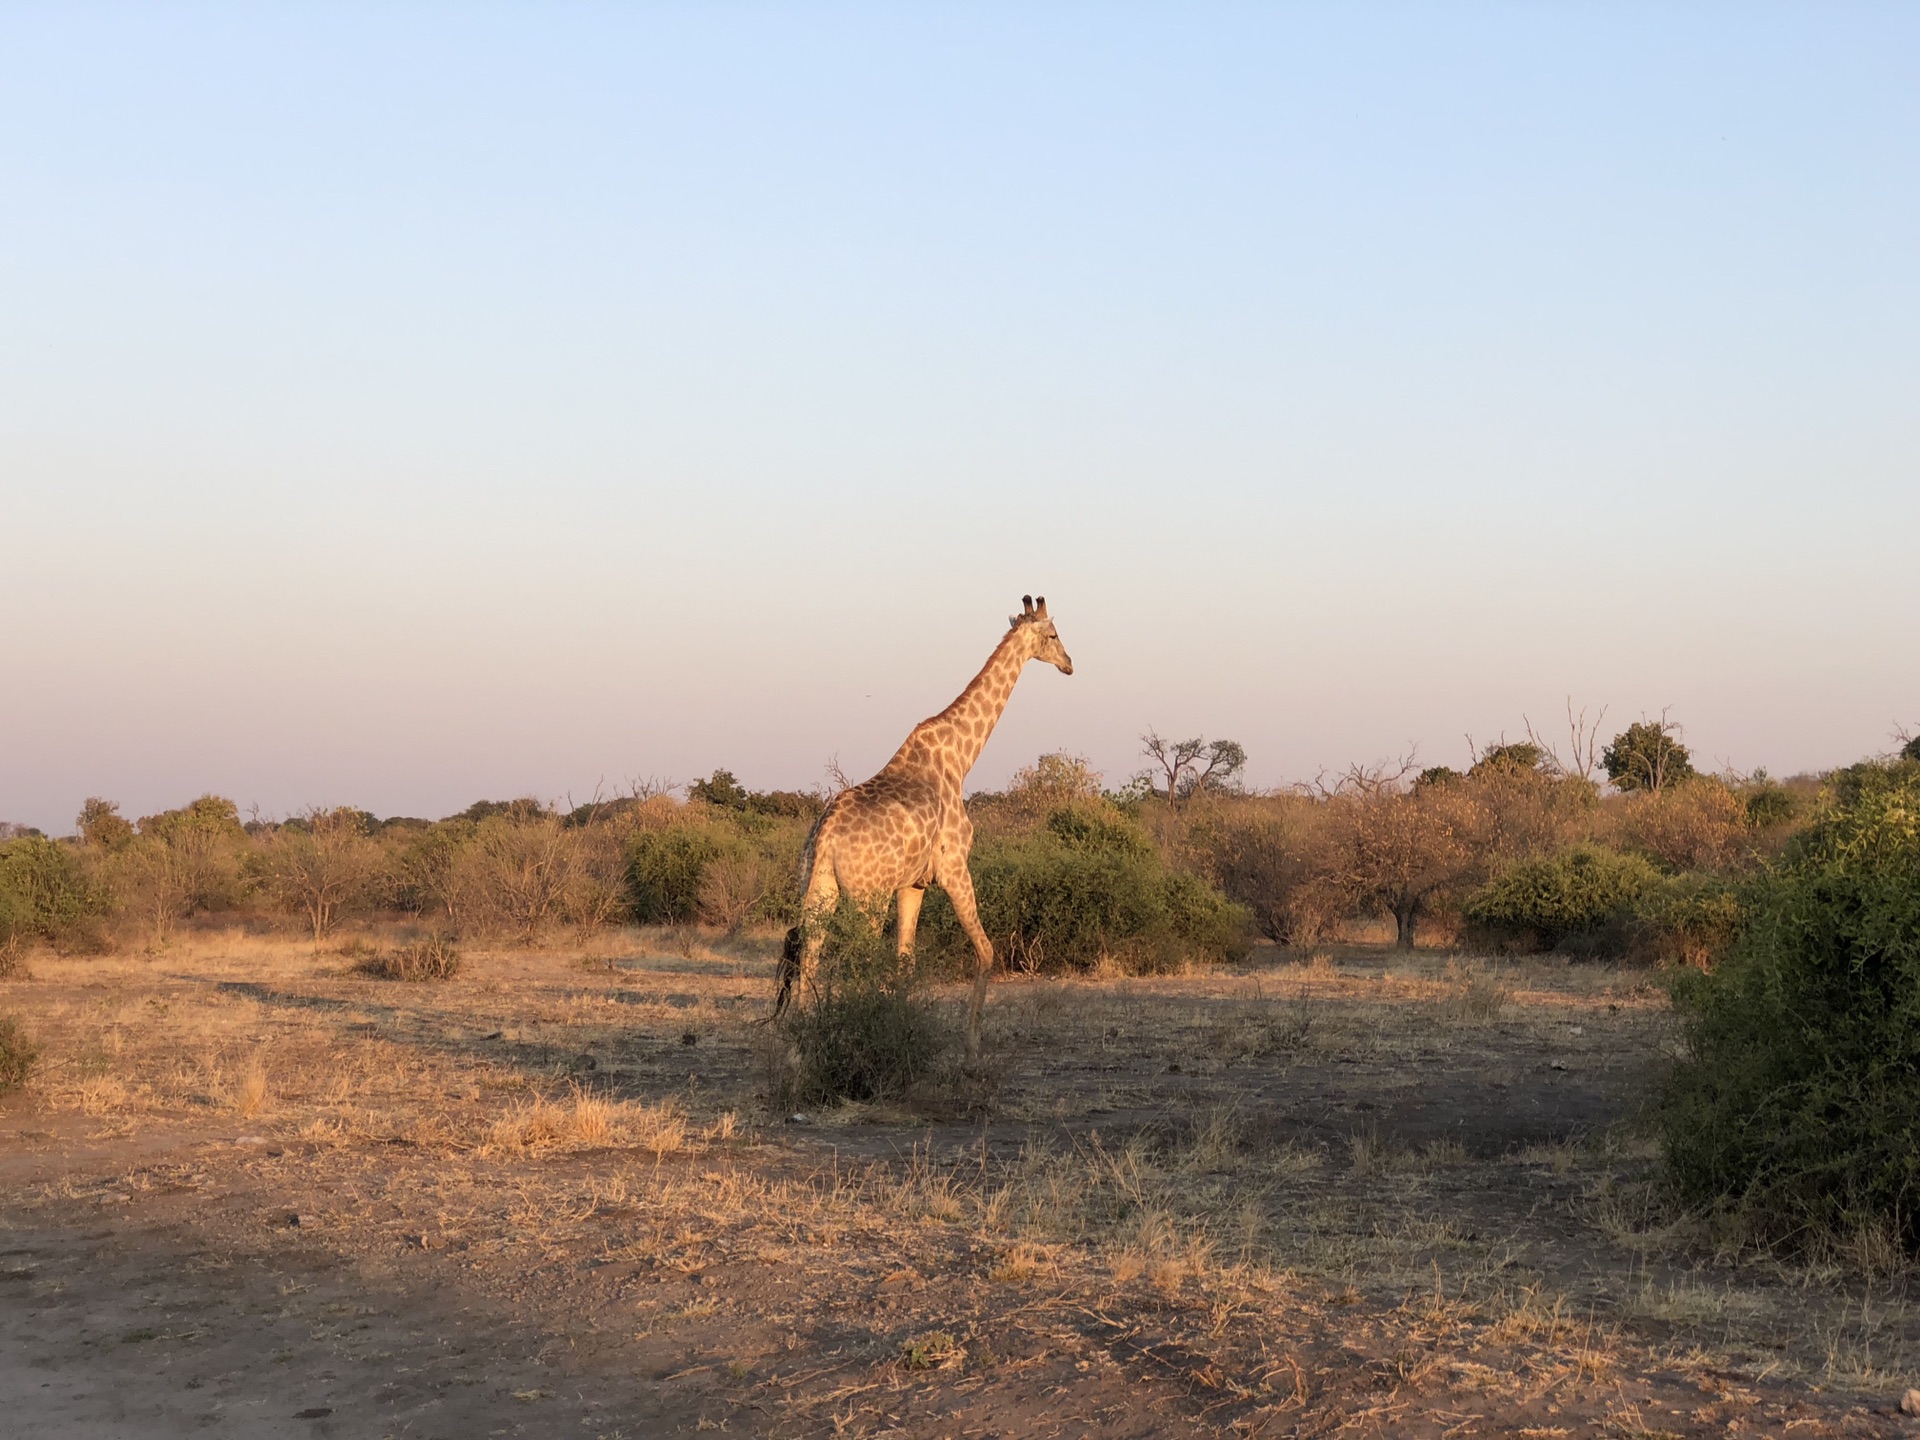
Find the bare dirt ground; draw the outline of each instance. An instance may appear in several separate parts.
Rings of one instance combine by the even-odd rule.
[[[763,1100],[771,944],[668,932],[619,932],[579,946],[469,954],[457,979],[414,985],[361,978],[340,948],[233,932],[190,935],[156,956],[33,960],[33,977],[0,982],[0,1011],[18,1014],[45,1051],[33,1085],[0,1103],[0,1432],[57,1436],[649,1436],[706,1430],[785,1436],[1906,1435],[1893,1401],[1920,1377],[1920,1327],[1900,1266],[1867,1254],[1825,1267],[1715,1251],[1698,1225],[1664,1206],[1635,1116],[1670,1034],[1663,998],[1642,973],[1547,963],[1504,966],[1354,949],[1304,962],[1270,953],[1232,974],[997,984],[987,1010],[993,1096],[967,1111],[849,1108],[789,1121]]]

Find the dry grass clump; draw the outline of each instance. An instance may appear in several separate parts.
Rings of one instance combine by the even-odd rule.
[[[1463,971],[1457,963],[1449,963],[1447,976],[1453,987],[1443,1002],[1443,1011],[1449,1018],[1459,1021],[1487,1021],[1499,1018],[1513,1001],[1513,991],[1498,971],[1476,967]]]
[[[243,1118],[252,1118],[264,1112],[271,1097],[267,1070],[264,1061],[256,1056],[240,1075],[233,1098],[234,1108]]]
[[[450,940],[439,936],[431,936],[393,949],[376,951],[359,960],[355,968],[361,973],[374,978],[411,982],[447,980],[453,978],[460,969],[460,955]]]
[[[21,1028],[16,1016],[0,1016],[0,1095],[20,1088],[25,1084],[38,1057],[38,1050]]]
[[[563,1149],[629,1148],[651,1150],[657,1158],[692,1148],[688,1119],[675,1100],[668,1098],[655,1105],[611,1100],[577,1085],[562,1099],[540,1097],[524,1103],[491,1126],[487,1138],[495,1148]],[[712,1132],[720,1139],[732,1134],[731,1115]]]

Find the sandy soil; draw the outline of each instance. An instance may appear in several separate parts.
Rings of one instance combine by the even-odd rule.
[[[790,1123],[763,1102],[768,946],[681,934],[620,934],[577,948],[472,955],[456,980],[415,986],[359,979],[341,954],[237,933],[200,935],[155,958],[36,959],[34,978],[0,983],[0,1009],[21,1015],[46,1052],[33,1086],[0,1102],[0,1432],[66,1436],[660,1435],[711,1429],[762,1435],[1901,1435],[1915,1427],[1891,1407],[1920,1360],[1920,1333],[1898,1267],[1804,1266],[1727,1253],[1661,1204],[1650,1148],[1631,1123],[1669,1037],[1663,1002],[1641,975],[1564,966],[1488,967],[1352,952],[1302,965],[1271,954],[1242,974],[996,986],[989,1008],[991,1095],[903,1110],[849,1107]]]

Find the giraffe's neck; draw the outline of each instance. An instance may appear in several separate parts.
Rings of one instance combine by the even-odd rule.
[[[1029,655],[1018,630],[1005,637],[976,676],[950,706],[918,727],[900,753],[902,760],[918,749],[916,739],[933,747],[925,759],[962,781],[978,758],[1006,706]]]

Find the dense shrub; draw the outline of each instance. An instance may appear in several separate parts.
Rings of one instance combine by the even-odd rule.
[[[667,828],[637,832],[630,840],[627,853],[627,875],[630,905],[634,918],[641,924],[688,923],[700,917],[702,887],[708,865],[718,859],[744,860],[749,858],[749,848],[737,830],[714,823],[682,822]]]
[[[1687,1199],[1732,1205],[1763,1234],[1782,1241],[1890,1224],[1910,1248],[1920,1249],[1920,763],[1854,766],[1838,778],[1835,808],[1791,846],[1780,870],[1751,887],[1744,926],[1728,960],[1709,975],[1680,972],[1673,989],[1688,1049],[1665,1088],[1659,1115],[1668,1167]]]
[[[1187,961],[1237,959],[1247,952],[1248,913],[1197,878],[1169,869],[1142,831],[1114,806],[1096,803],[1057,809],[1039,829],[1023,835],[977,837],[971,867],[979,915],[1000,959],[1011,968],[1032,971],[1083,970],[1109,958],[1139,973],[1174,967]],[[938,890],[929,893],[921,933],[947,953],[963,954],[966,946],[950,905]]]
[[[1643,959],[1669,964],[1682,964],[1704,969],[1725,952],[1737,934],[1743,912],[1737,891],[1724,880],[1710,875],[1686,874],[1661,877],[1641,893],[1633,905],[1632,950]]]
[[[373,978],[410,982],[421,982],[451,979],[459,972],[460,956],[452,942],[442,936],[431,936],[391,950],[381,950],[364,956],[354,968]]]
[[[1742,859],[1751,828],[1746,804],[1725,783],[1710,777],[1697,777],[1653,791],[1634,792],[1622,797],[1618,819],[1619,837],[1627,848],[1643,852],[1667,870],[1725,870]]]
[[[781,1022],[780,1037],[784,1044],[772,1083],[775,1101],[781,1108],[900,1098],[943,1075],[951,1066],[956,1036],[935,1010],[913,993],[917,972],[900,962],[881,918],[844,899],[833,914],[814,921],[824,928],[815,983]]]
[[[111,856],[110,875],[123,901],[147,922],[155,939],[164,941],[177,921],[199,913],[232,909],[242,902],[247,892],[245,861],[250,839],[241,824],[233,801],[207,794],[184,807],[139,819],[137,836]]]
[[[1237,801],[1202,815],[1193,830],[1192,841],[1224,896],[1245,908],[1262,935],[1280,944],[1310,943],[1330,934],[1349,908],[1331,849],[1331,827],[1324,807],[1299,796],[1276,801]]]
[[[1461,909],[1470,938],[1517,952],[1568,947],[1579,949],[1624,949],[1634,904],[1658,881],[1658,871],[1643,857],[1618,853],[1592,844],[1580,844],[1550,856],[1518,862],[1468,896]]]
[[[109,910],[108,896],[92,881],[78,854],[69,846],[40,837],[28,837],[0,843],[0,947],[11,947],[26,939],[39,939],[62,946],[87,945],[98,937],[100,920]]]
[[[14,1016],[0,1016],[0,1095],[19,1089],[25,1084],[38,1057],[38,1050],[27,1037]]]

